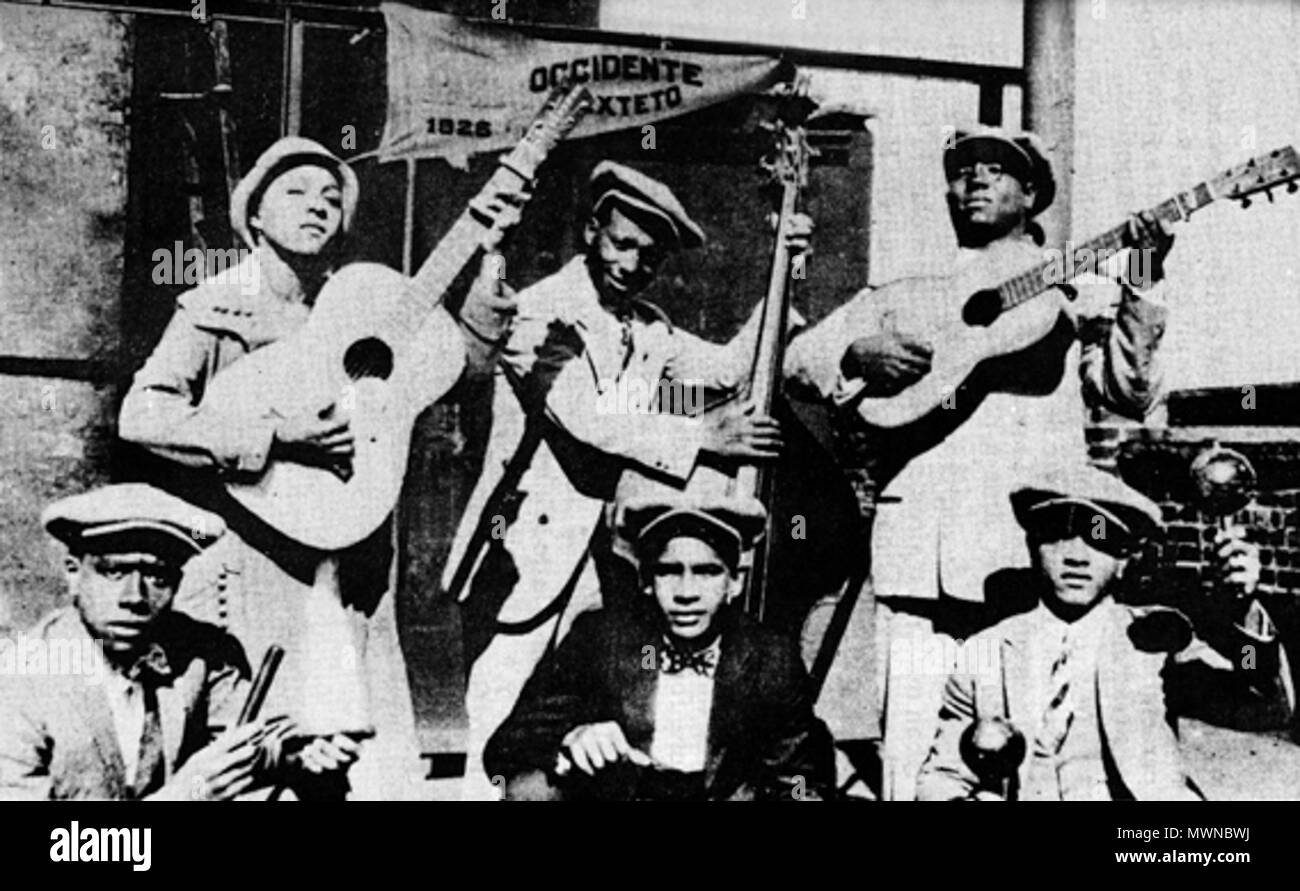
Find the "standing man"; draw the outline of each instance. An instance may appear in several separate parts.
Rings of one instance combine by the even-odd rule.
[[[779,430],[775,420],[741,410],[722,412],[706,420],[660,401],[663,394],[735,393],[747,377],[758,329],[759,309],[729,345],[712,344],[673,326],[659,307],[640,298],[666,252],[702,246],[705,235],[666,185],[621,164],[605,161],[595,166],[590,179],[592,207],[583,235],[586,250],[559,271],[518,294],[519,312],[496,383],[492,427],[480,480],[470,499],[448,560],[444,582],[487,627],[471,653],[466,704],[469,718],[467,798],[486,797],[493,793],[479,767],[485,742],[511,710],[526,680],[546,651],[563,637],[576,614],[600,606],[601,597],[592,544],[602,527],[601,514],[623,471],[631,469],[675,483],[684,483],[698,463],[771,460],[779,452]],[[618,393],[654,394],[643,410],[622,410]],[[811,226],[805,217],[790,238],[794,249],[803,248]],[[531,423],[542,436],[534,451],[525,430]],[[679,384],[675,390],[662,388],[661,380]],[[523,467],[515,482],[507,470]]]
[[[321,145],[299,137],[284,137],[265,151],[231,195],[230,225],[253,250],[234,271],[203,283],[178,297],[176,314],[124,399],[119,424],[120,436],[199,472],[193,477],[219,494],[222,475],[256,476],[273,460],[328,467],[353,455],[353,439],[343,407],[283,418],[251,397],[233,406],[204,400],[209,380],[248,354],[294,333],[306,322],[318,293],[339,261],[341,243],[350,228],[358,199],[358,182],[351,168]],[[245,523],[234,529],[191,576],[182,606],[228,626],[257,660],[273,642],[287,650],[279,680],[267,704],[322,734],[373,735],[350,778],[353,798],[395,799],[409,796],[420,774],[412,701],[399,642],[393,596],[387,596],[392,556],[387,524],[363,542],[337,554],[315,551]],[[482,282],[470,292],[458,321],[439,308],[423,326],[422,352],[453,367],[438,378],[452,380],[465,367],[489,368],[507,328],[512,304]]]
[[[46,530],[68,548],[64,563],[72,605],[54,610],[27,633],[19,652],[39,650],[47,657],[39,673],[30,655],[22,672],[0,676],[0,800],[88,799],[226,800],[274,781],[299,789],[307,780],[345,772],[360,750],[347,736],[315,737],[289,759],[279,756],[293,727],[280,719],[235,725],[250,688],[248,664],[238,641],[220,629],[171,610],[185,563],[222,536],[221,520],[149,485],[120,484],[69,497],[48,506],[41,519]],[[68,653],[86,656],[69,664]]]
[[[1069,455],[1085,461],[1085,400],[1140,421],[1156,404],[1161,384],[1155,353],[1164,331],[1166,306],[1155,290],[1173,239],[1166,226],[1145,215],[1129,223],[1129,245],[1149,250],[1143,281],[1119,286],[1090,286],[1073,302],[1059,289],[1038,299],[1057,301],[1060,315],[1051,335],[1020,353],[986,362],[981,370],[990,392],[973,410],[956,431],[914,456],[882,492],[877,504],[871,553],[874,607],[864,599],[840,650],[862,649],[863,625],[875,624],[875,695],[883,739],[882,798],[913,799],[915,777],[932,734],[943,679],[924,670],[921,655],[936,648],[951,654],[957,640],[987,624],[984,581],[997,569],[1028,564],[1028,557],[1007,500],[1016,483]],[[979,281],[984,288],[1045,262],[1042,234],[1034,218],[1050,205],[1056,189],[1052,166],[1035,135],[985,128],[956,132],[942,156],[948,206],[957,240],[951,279]],[[935,345],[883,307],[872,290],[864,290],[790,345],[786,370],[797,383],[849,410],[858,398],[892,396],[926,375]],[[936,278],[932,305],[917,306],[912,322],[940,312],[953,317],[969,294]],[[1114,324],[1104,341],[1079,342],[1085,312],[1100,304],[1117,307]]]
[[[1244,719],[1251,710],[1289,716],[1294,708],[1287,663],[1273,622],[1253,594],[1259,577],[1258,548],[1247,543],[1240,527],[1219,531],[1215,544],[1226,595],[1232,604],[1229,628],[1201,639],[1181,612],[1163,607],[1135,608],[1115,602],[1129,561],[1147,537],[1162,528],[1159,507],[1109,473],[1083,466],[1053,473],[1016,491],[1011,499],[1032,555],[1040,604],[974,636],[959,650],[957,667],[945,686],[933,747],[921,771],[916,791],[922,800],[1002,798],[1009,790],[1019,800],[1195,800],[1204,796],[1182,763],[1175,729],[1178,715],[1222,712]],[[1027,753],[1007,786],[994,790],[963,760],[961,739],[973,722],[988,719],[1007,721],[1023,735]]]

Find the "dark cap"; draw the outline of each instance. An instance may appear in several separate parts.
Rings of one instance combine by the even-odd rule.
[[[89,552],[96,553],[139,551],[169,556],[181,562],[199,553],[224,533],[225,525],[220,517],[146,484],[130,483],[111,485],[62,499],[48,506],[41,516],[42,525],[52,536],[65,544],[75,553]]]
[[[971,161],[1000,161],[1024,184],[1032,184],[1036,195],[1029,216],[1037,216],[1054,201],[1056,186],[1049,156],[1037,135],[1026,132],[1016,132],[994,127],[981,127],[969,129],[957,129],[946,144],[943,159],[945,174],[950,179],[955,178],[956,172],[964,163]]]
[[[601,161],[592,171],[590,182],[592,198],[592,215],[597,216],[606,205],[613,203],[635,219],[651,218],[656,228],[666,232],[671,242],[667,247],[693,248],[701,246],[705,240],[704,232],[690,217],[678,199],[666,185],[636,170],[612,161]]]
[[[1080,465],[1053,471],[1011,493],[1011,501],[1017,520],[1031,537],[1058,534],[1064,529],[1079,530],[1101,518],[1105,541],[1118,549],[1131,550],[1162,529],[1162,515],[1157,504],[1113,475],[1088,465]]]

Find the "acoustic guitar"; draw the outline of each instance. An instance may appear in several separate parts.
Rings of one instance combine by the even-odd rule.
[[[899,330],[927,339],[934,347],[930,371],[918,381],[890,397],[864,397],[855,404],[856,413],[871,431],[898,445],[906,442],[914,454],[918,443],[933,443],[950,433],[982,398],[980,369],[986,364],[1033,349],[1058,330],[1063,302],[1071,293],[1059,287],[1084,273],[1098,270],[1101,261],[1125,248],[1127,221],[1084,243],[1045,258],[1044,263],[1009,277],[995,263],[976,266],[955,277],[906,278],[883,287],[872,294],[882,315]],[[1236,166],[1151,208],[1155,216],[1166,221],[1181,221],[1218,199],[1238,200],[1247,208],[1253,195],[1262,191],[1272,200],[1271,189],[1282,186],[1295,193],[1300,175],[1300,158],[1293,147],[1284,147]]]
[[[411,280],[386,266],[370,263],[349,264],[333,274],[319,295],[307,323],[290,336],[252,352],[214,378],[203,400],[229,404],[256,400],[258,410],[287,417],[303,411],[329,412],[333,405],[347,414],[356,448],[349,465],[333,470],[273,459],[257,478],[230,480],[225,488],[242,506],[286,536],[312,548],[334,552],[361,541],[380,526],[395,507],[405,475],[412,429],[419,414],[456,382],[459,364],[445,361],[442,354],[461,350],[459,330],[439,308],[448,289],[479,251],[496,222],[487,207],[494,196],[532,182],[541,163],[593,105],[589,91],[578,86],[553,92],[517,146],[510,152]]]

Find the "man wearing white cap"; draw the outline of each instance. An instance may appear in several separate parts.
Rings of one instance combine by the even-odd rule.
[[[485,775],[474,770],[489,736],[509,712],[534,665],[566,633],[575,615],[601,604],[599,584],[591,544],[601,529],[601,513],[623,471],[631,469],[670,481],[685,481],[698,462],[773,459],[781,444],[775,420],[740,410],[697,419],[698,401],[662,405],[662,394],[730,394],[743,383],[752,362],[761,305],[731,344],[712,344],[674,326],[656,305],[640,298],[667,252],[701,246],[705,235],[667,186],[625,165],[603,160],[589,179],[593,203],[583,233],[586,250],[556,273],[519,293],[519,311],[495,390],[492,427],[481,476],[467,506],[447,564],[444,584],[466,603],[471,639],[467,705],[469,729],[467,798],[493,796]],[[791,249],[805,249],[811,223],[802,216],[791,233]],[[640,410],[622,407],[614,397],[620,392],[650,394]],[[526,429],[532,422],[545,435],[533,452]],[[505,470],[526,464],[521,478],[511,481]],[[474,542],[487,541],[486,558]]]
[[[354,454],[353,438],[343,407],[283,418],[251,397],[235,405],[203,401],[210,380],[251,352],[292,334],[306,322],[316,296],[341,258],[341,242],[350,230],[358,201],[358,180],[348,165],[315,141],[287,136],[266,150],[231,195],[230,225],[254,251],[240,264],[257,266],[256,275],[240,269],[205,282],[178,297],[177,311],[154,352],[137,374],[120,412],[119,435],[181,465],[209,472],[192,478],[206,480],[224,474],[255,475],[272,460],[329,466]],[[257,528],[240,526],[192,574],[181,597],[182,607],[231,629],[256,660],[275,642],[287,650],[279,681],[268,702],[324,735],[374,733],[351,777],[353,798],[406,798],[419,781],[420,770],[411,697],[399,643],[393,598],[387,595],[391,561],[388,526],[342,554],[328,554],[295,546],[285,538],[259,538]],[[513,312],[512,298],[498,296],[485,259],[484,275],[467,296],[458,321],[439,308],[421,330],[431,338],[430,353],[455,369],[489,369]],[[497,196],[498,203],[511,203],[512,196]]]
[[[581,615],[560,647],[539,666],[509,717],[493,736],[485,753],[485,765],[511,800],[743,800],[820,799],[833,792],[833,754],[829,733],[813,714],[811,688],[795,643],[753,621],[734,604],[743,587],[738,564],[763,527],[764,509],[755,499],[688,500],[669,493],[620,504],[619,532],[634,548],[631,557],[638,566],[644,590],[632,603]]]
[[[1272,621],[1252,594],[1259,578],[1258,549],[1246,542],[1240,527],[1220,532],[1216,546],[1223,583],[1235,614],[1230,636],[1213,647],[1195,636],[1183,613],[1164,607],[1134,608],[1115,602],[1126,568],[1145,538],[1162,527],[1159,507],[1112,475],[1081,465],[1016,489],[1010,499],[1032,555],[1040,604],[972,637],[959,651],[957,665],[944,690],[937,734],[917,782],[918,797],[924,800],[1000,798],[1008,794],[1022,800],[1192,800],[1204,797],[1185,769],[1170,716],[1213,711],[1215,695],[1230,699],[1235,709],[1294,708],[1287,663]],[[963,759],[962,737],[976,720],[1008,721],[1023,736],[1026,754],[1005,785],[995,789]]]
[[[273,781],[295,785],[311,775],[345,771],[358,751],[350,740],[313,739],[291,759],[279,757],[293,726],[280,718],[234,726],[249,689],[249,667],[239,643],[223,630],[171,610],[185,563],[223,535],[221,519],[148,485],[123,483],[66,498],[48,507],[41,518],[46,530],[68,548],[64,563],[72,605],[53,611],[25,634],[29,654],[37,641],[51,654],[88,642],[88,658],[70,664],[49,658],[39,673],[30,655],[24,671],[0,675],[0,799],[98,799],[224,800]]]
[[[1161,376],[1156,354],[1168,313],[1158,283],[1173,239],[1165,224],[1145,215],[1129,222],[1129,243],[1150,248],[1143,281],[1119,286],[1104,282],[1079,286],[1080,298],[1069,302],[1059,290],[1038,298],[1059,303],[1058,323],[1048,336],[1020,353],[984,362],[980,374],[989,394],[979,403],[954,407],[969,416],[949,435],[912,453],[883,457],[907,462],[884,488],[876,505],[871,549],[873,598],[860,600],[825,686],[856,700],[862,673],[849,667],[871,649],[865,641],[874,634],[874,693],[878,728],[863,720],[872,710],[865,696],[854,711],[827,717],[838,737],[882,735],[882,798],[911,800],[917,768],[925,756],[942,680],[913,670],[905,658],[891,665],[891,653],[945,647],[991,621],[984,608],[985,580],[995,571],[1029,561],[1006,498],[1018,479],[1070,456],[1085,460],[1085,404],[1100,405],[1127,417],[1142,419],[1158,401]],[[947,202],[957,241],[951,278],[982,275],[990,285],[1045,263],[1042,233],[1034,218],[1051,204],[1056,185],[1050,161],[1035,135],[986,127],[955,132],[942,153]],[[786,367],[794,383],[850,411],[859,398],[892,396],[928,374],[934,345],[909,325],[947,309],[944,281],[935,279],[933,306],[919,306],[912,320],[902,320],[868,288],[791,343]],[[1105,339],[1082,337],[1086,315],[1115,314],[1114,323]]]

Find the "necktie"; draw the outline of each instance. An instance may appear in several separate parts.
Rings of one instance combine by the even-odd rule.
[[[701,650],[692,651],[676,647],[666,642],[660,655],[660,670],[666,674],[677,674],[689,669],[705,677],[712,677],[715,671],[718,657],[718,650],[716,644]]]
[[[1075,715],[1070,700],[1070,643],[1068,631],[1062,637],[1060,652],[1052,667],[1049,679],[1049,689],[1053,694],[1044,713],[1035,742],[1034,753],[1040,757],[1054,757],[1060,752],[1067,737]]]
[[[163,738],[157,692],[156,679],[147,673],[142,682],[144,710],[145,712],[135,779],[133,785],[135,798],[142,798],[160,788],[165,780],[165,763],[163,745]]]
[[[136,773],[132,786],[136,798],[142,798],[160,788],[165,780],[165,761],[161,720],[157,691],[158,685],[171,677],[172,672],[164,650],[155,642],[131,667],[126,673],[128,679],[140,683],[144,708],[144,717]]]

